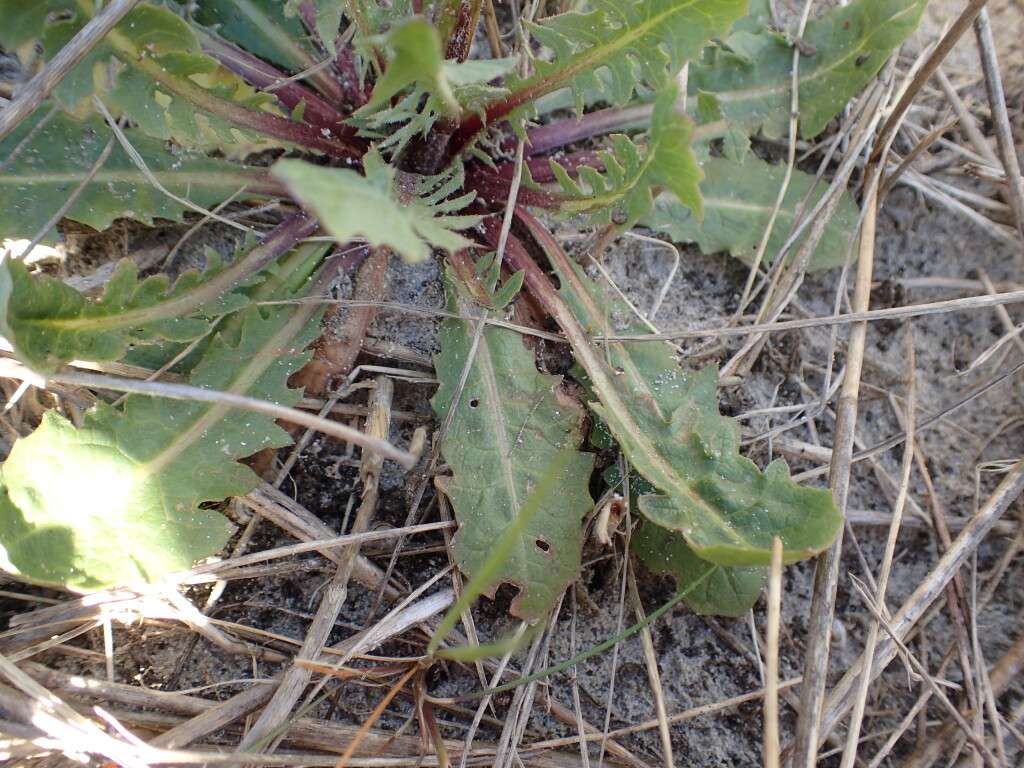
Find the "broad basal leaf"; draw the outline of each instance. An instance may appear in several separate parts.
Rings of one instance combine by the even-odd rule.
[[[222,515],[199,505],[251,491],[258,479],[251,469],[235,461],[265,448],[287,444],[290,439],[271,417],[208,403],[130,396],[121,411],[102,403],[87,413],[80,429],[51,410],[35,433],[18,441],[0,472],[0,563],[32,582],[87,591],[124,583],[154,580],[220,551],[231,529]],[[292,305],[244,310],[211,342],[189,381],[196,386],[250,395],[283,404],[295,404],[301,393],[287,387],[288,377],[309,358],[304,348],[316,333],[316,322],[308,323],[308,310]]]
[[[808,23],[800,45],[809,53],[800,56],[799,83],[799,120],[801,137],[810,138],[822,132],[830,120],[867,85],[895,49],[918,25],[927,0],[855,0],[847,5],[830,9],[819,18]],[[793,54],[792,42],[768,28],[756,33],[744,30],[730,35],[723,46],[711,50],[711,62],[692,65],[689,72],[690,95],[696,96],[702,92],[713,94],[727,124],[750,135],[761,129],[768,137],[778,138],[788,134]],[[700,122],[714,121],[717,117],[704,113]]]
[[[605,421],[628,461],[658,492],[640,497],[639,509],[649,521],[681,533],[698,556],[719,565],[760,565],[769,563],[773,537],[782,538],[786,563],[818,553],[832,543],[842,519],[830,491],[797,486],[790,477],[784,460],[773,461],[764,472],[739,453],[739,427],[734,421],[719,414],[717,404],[717,371],[710,367],[691,373],[682,371],[667,344],[660,341],[613,341],[594,348],[588,339],[599,335],[642,336],[647,333],[634,325],[627,307],[581,273],[543,229],[523,215],[532,233],[548,254],[561,284],[560,299],[546,302],[569,339],[597,400],[590,406]],[[527,272],[527,283],[536,291],[540,281]]]
[[[412,198],[407,204],[399,203],[399,190],[394,171],[378,155],[370,154],[364,158],[364,175],[348,169],[321,167],[297,160],[282,160],[275,164],[271,175],[285,183],[294,197],[319,218],[324,228],[341,243],[348,243],[354,238],[363,238],[372,245],[389,247],[409,261],[422,261],[430,255],[430,246],[452,251],[467,246],[470,242],[453,230],[471,227],[480,217],[444,215],[469,203],[471,196],[464,196],[453,201],[425,203],[407,191],[404,196]]]
[[[157,218],[180,221],[186,206],[154,187],[116,140],[107,158],[95,175],[82,186],[113,134],[103,120],[96,116],[79,121],[57,112],[39,128],[47,110],[40,109],[0,143],[3,168],[0,177],[0,231],[6,237],[34,237],[75,192],[81,189],[64,215],[102,231],[119,217],[133,218],[149,225]],[[134,128],[123,130],[130,143],[145,158],[147,166],[167,191],[204,208],[239,194],[244,198],[280,195],[282,187],[268,176],[266,170],[186,152],[170,153],[163,142],[149,137]],[[56,242],[56,232],[50,232],[44,242]],[[28,144],[21,144],[31,134]]]
[[[523,82],[513,84],[511,88],[531,93],[531,99],[561,87],[572,87],[580,114],[584,94],[589,90],[603,88],[596,71],[607,69],[611,75],[608,90],[608,98],[624,106],[638,84],[646,84],[660,90],[685,63],[698,55],[709,38],[724,34],[746,10],[746,0],[593,0],[587,13],[570,12],[556,15],[528,27],[534,37],[554,53],[551,61],[538,58],[534,62],[537,75]]]
[[[130,344],[160,338],[176,341],[189,341],[203,335],[209,328],[208,316],[159,318],[153,311],[151,322],[139,324],[143,311],[187,293],[201,278],[195,270],[183,275],[172,292],[167,277],[155,276],[138,283],[136,266],[128,260],[120,264],[106,286],[104,297],[99,302],[88,299],[61,281],[45,275],[35,279],[20,260],[6,259],[0,264],[0,334],[10,342],[19,360],[35,370],[54,371],[71,360],[110,361],[119,359]],[[244,304],[245,298],[236,295],[218,303],[223,310],[237,309]],[[213,264],[210,275],[221,271],[219,264]]]
[[[672,572],[677,578],[680,589],[698,582],[683,600],[697,613],[704,615],[741,616],[755,604],[768,577],[768,566],[717,566],[709,576],[704,576],[709,562],[698,557],[688,545],[681,534],[645,521],[630,537],[631,548],[653,572]]]
[[[561,390],[561,378],[538,373],[534,354],[524,347],[522,336],[512,330],[491,326],[485,330],[441,451],[454,476],[437,480],[437,487],[449,498],[460,525],[454,545],[456,559],[463,570],[472,576],[493,556],[495,546],[509,527],[514,526],[526,501],[557,458],[567,450],[579,449],[582,439],[583,414],[579,404]],[[532,624],[546,616],[555,600],[579,573],[582,542],[582,518],[593,506],[587,487],[594,462],[591,454],[574,453],[545,505],[522,531],[510,558],[501,564],[487,592],[491,597],[502,582],[519,586],[520,592],[513,602],[513,613]],[[431,402],[440,420],[446,417],[469,353],[478,309],[449,274],[446,280],[448,310],[461,316],[444,321],[440,335],[441,352],[434,359],[441,386]]]
[[[678,242],[696,242],[704,253],[727,252],[734,256],[750,261],[769,221],[785,172],[784,166],[770,164],[749,153],[742,164],[722,158],[713,157],[705,159],[702,165],[705,177],[700,186],[704,209],[703,219],[699,219],[669,191],[655,199],[654,209],[639,220],[644,226],[665,233]],[[812,270],[842,265],[852,243],[856,242],[858,209],[848,194],[844,194],[835,215],[829,222],[811,261]],[[797,213],[814,183],[814,176],[794,170],[767,245],[764,262],[773,262],[788,238]],[[822,196],[826,185],[820,183],[816,194],[808,204],[808,210]]]
[[[672,83],[661,92],[655,104],[646,141],[635,143],[627,135],[612,136],[612,150],[600,152],[604,172],[585,166],[579,167],[579,181],[572,179],[558,163],[552,160],[551,166],[566,193],[576,199],[562,204],[561,210],[574,213],[590,213],[594,224],[605,224],[612,221],[626,229],[651,210],[653,193],[659,188],[666,188],[699,219],[702,211],[701,193],[697,186],[703,174],[689,145],[692,126],[690,119],[682,113],[678,100],[678,87]]]

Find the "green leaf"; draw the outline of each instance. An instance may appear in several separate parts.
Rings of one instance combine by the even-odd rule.
[[[725,134],[723,138],[723,145],[722,149],[724,157],[734,163],[743,164],[750,154],[751,142],[746,133],[733,129],[729,129]]]
[[[673,83],[664,89],[656,100],[646,141],[635,143],[623,134],[611,137],[613,150],[599,153],[605,168],[603,172],[582,165],[579,170],[579,181],[572,179],[558,163],[552,160],[551,167],[566,193],[575,199],[560,205],[563,211],[574,213],[590,213],[594,224],[599,225],[612,221],[627,229],[651,209],[654,188],[666,187],[699,218],[702,210],[701,195],[698,185],[703,174],[690,147],[692,124],[678,106],[678,87]]]
[[[698,556],[679,533],[647,522],[642,522],[630,535],[630,548],[648,568],[656,572],[672,572],[677,578],[679,591],[686,590],[685,602],[698,614],[707,615],[738,616],[746,612],[757,600],[768,573],[767,566],[726,566],[712,564]],[[640,497],[657,491],[635,472],[630,472],[628,487],[630,504],[635,508]],[[605,424],[598,421],[591,434],[591,442],[598,448],[614,445],[614,441]],[[608,467],[602,474],[609,487],[619,489],[624,487],[618,462]]]
[[[308,65],[309,52],[301,43],[306,38],[306,32],[300,20],[295,16],[281,13],[281,0],[218,0],[214,2],[199,2],[193,10],[193,18],[201,25],[216,28],[217,35],[234,43],[248,52],[284,68],[301,68]]]
[[[748,12],[736,22],[730,32],[731,34],[742,31],[758,32],[763,28],[773,24],[774,16],[771,6],[771,0],[750,0]]]
[[[0,155],[4,160],[0,181],[0,230],[7,236],[33,237],[81,186],[82,188],[64,215],[102,231],[118,218],[133,218],[149,225],[158,218],[181,222],[187,207],[154,187],[116,140],[108,157],[98,172],[82,187],[84,181],[113,135],[103,119],[95,116],[79,121],[58,112],[38,129],[47,110],[40,109],[0,143]],[[272,181],[264,168],[251,167],[186,152],[168,153],[163,142],[149,137],[134,129],[123,129],[128,140],[143,157],[155,177],[171,193],[207,208],[243,191],[246,197],[269,197],[280,193],[280,185]],[[50,230],[43,242],[56,243],[56,233]]]
[[[370,34],[376,34],[381,32],[413,14],[414,3],[410,0],[393,0],[383,3],[376,0],[327,0],[322,4],[340,6],[354,15],[358,14],[366,24]]]
[[[679,590],[696,584],[683,600],[697,613],[704,615],[741,616],[755,604],[767,579],[768,566],[716,566],[711,575],[707,575],[708,562],[697,556],[679,533],[645,522],[630,536],[631,548],[652,571],[659,572],[671,571],[677,578]]]
[[[785,174],[785,166],[770,164],[749,153],[742,165],[723,158],[707,158],[702,165],[706,176],[701,185],[705,215],[700,220],[670,193],[664,193],[656,199],[653,210],[641,219],[642,225],[666,234],[677,242],[696,242],[704,253],[727,252],[736,257],[751,261],[769,220]],[[810,263],[813,270],[843,265],[851,244],[857,240],[858,209],[848,194],[844,194],[835,215],[828,224]],[[794,171],[767,245],[765,263],[773,262],[788,238],[797,213],[814,183],[814,176],[798,171]],[[820,183],[808,206],[812,207],[825,191],[825,185]]]
[[[521,289],[525,275],[524,271],[520,270],[509,277],[494,295],[492,301],[493,305],[495,309],[501,309],[508,305],[514,299]]]
[[[454,115],[459,111],[459,104],[444,71],[440,37],[436,29],[421,19],[410,19],[394,28],[376,43],[387,48],[390,54],[383,76],[377,81],[370,100],[362,109],[363,113],[375,111],[390,101],[393,96],[414,83],[421,83],[421,88],[436,97],[447,114]]]
[[[927,0],[855,0],[847,5],[830,9],[819,18],[808,23],[802,41],[814,54],[800,56],[799,83],[799,119],[801,137],[812,138],[822,132],[833,117],[870,82],[893,51],[918,25]],[[778,138],[788,134],[792,78],[793,46],[787,38],[767,28],[755,33],[745,27],[727,38],[724,45],[711,51],[711,62],[691,64],[689,75],[690,95],[706,92],[716,94],[727,125],[750,135],[760,130],[769,137]],[[700,122],[715,121],[717,116],[702,114]]]
[[[516,524],[525,504],[559,456],[572,449],[561,476],[539,511],[518,534],[510,558],[500,563],[483,591],[492,597],[499,584],[508,583],[521,588],[511,607],[515,615],[533,624],[545,617],[556,599],[579,573],[582,543],[582,518],[594,505],[587,490],[594,457],[578,452],[583,436],[583,413],[578,403],[561,390],[561,377],[539,374],[534,354],[524,347],[522,336],[512,330],[490,326],[484,332],[441,451],[454,476],[437,480],[437,487],[449,498],[460,526],[453,548],[460,568],[471,576],[486,567],[503,535]],[[470,351],[478,309],[450,272],[445,276],[449,310],[460,316],[445,321],[440,332],[441,352],[434,359],[440,387],[431,402],[440,420],[446,418]],[[486,280],[488,292],[494,289],[494,280]]]
[[[30,3],[25,3],[18,0],[0,0],[0,16],[4,22],[0,40],[7,51],[12,51],[40,38],[48,17],[52,14],[63,12],[73,17],[77,15],[73,4],[65,0],[36,0]]]
[[[452,251],[468,246],[471,242],[453,230],[472,226],[480,217],[439,215],[467,204],[472,197],[466,196],[447,202],[414,199],[404,205],[398,201],[399,191],[394,169],[385,164],[378,155],[370,154],[364,158],[365,177],[353,170],[318,166],[298,160],[280,160],[273,166],[272,175],[288,186],[294,197],[317,216],[326,230],[341,243],[347,243],[357,237],[365,238],[371,245],[389,247],[410,262],[422,261],[430,255],[430,246]]]
[[[243,254],[239,252],[229,266],[222,268],[218,254],[208,250],[206,271],[188,270],[170,287],[167,278],[157,275],[137,283],[134,263],[126,261],[115,270],[100,301],[91,301],[60,281],[44,275],[35,280],[20,261],[7,259],[0,263],[0,332],[12,345],[19,359],[34,370],[51,371],[76,358],[102,362],[121,358],[127,346],[156,340],[189,341],[206,333],[211,320],[247,304],[247,295],[265,280],[264,266],[276,259],[315,229],[315,223],[303,214],[286,221],[260,243]]]
[[[180,317],[170,312],[150,311],[149,322],[139,323],[146,312],[187,295],[200,281],[223,271],[219,264],[214,264],[203,277],[194,269],[182,275],[171,290],[167,277],[157,275],[137,283],[137,269],[131,261],[121,262],[108,282],[102,300],[92,301],[60,281],[45,275],[36,280],[21,261],[6,258],[0,265],[0,334],[10,342],[19,360],[34,370],[53,371],[75,358],[99,362],[118,360],[130,344],[159,339],[181,342],[190,341],[205,334],[209,328],[208,316]],[[245,303],[245,296],[229,294],[208,309],[215,313],[236,310]]]
[[[796,486],[783,459],[772,462],[763,473],[753,462],[739,454],[739,427],[734,421],[719,414],[717,404],[717,371],[712,367],[689,373],[681,370],[666,342],[641,340],[648,332],[632,320],[629,309],[607,289],[590,281],[537,224],[528,225],[551,261],[561,285],[559,293],[542,297],[569,340],[597,400],[590,406],[606,423],[631,466],[658,491],[639,498],[639,509],[650,522],[680,532],[699,557],[722,566],[762,565],[770,562],[772,542],[777,535],[784,543],[784,562],[793,562],[822,551],[834,540],[842,519],[830,491]],[[597,335],[636,336],[639,340],[606,342],[597,350],[589,340]],[[539,279],[530,286],[538,291]]]
[[[273,100],[273,96],[257,94],[239,78],[219,66],[216,60],[202,53],[196,35],[185,20],[163,5],[139,4],[67,74],[52,92],[56,101],[70,111],[94,93],[107,91],[109,76],[100,65],[118,58],[118,72],[109,95],[109,103],[119,108],[152,137],[173,140],[185,146],[230,152],[248,151],[251,143],[223,117],[231,107],[252,109]],[[41,0],[30,19],[36,30],[20,23],[12,40],[21,40],[30,34],[41,41],[46,60],[56,55],[89,20],[93,4],[80,0]],[[0,0],[0,19],[21,14],[21,0]],[[202,95],[203,99],[180,97],[170,81]],[[38,13],[38,6],[45,6],[46,13]]]
[[[291,440],[271,417],[214,404],[133,395],[125,401],[123,412],[101,402],[86,414],[79,429],[51,410],[35,433],[18,441],[0,472],[0,562],[30,582],[88,591],[131,582],[152,581],[220,551],[232,528],[220,514],[199,505],[250,491],[259,480],[252,470],[236,461],[264,448],[286,445]],[[191,385],[242,394],[293,405],[302,393],[287,387],[287,378],[310,357],[303,349],[317,333],[307,308],[293,306],[249,307],[215,336],[190,378]]]
[[[646,84],[660,91],[686,62],[700,54],[707,38],[725,34],[746,9],[746,0],[594,0],[589,5],[595,10],[585,13],[570,12],[556,15],[528,27],[534,37],[553,52],[552,60],[534,59],[535,76],[511,86],[531,93],[530,99],[567,85],[573,91],[578,111],[582,114],[583,99],[587,91],[606,87],[597,73],[605,68],[610,74],[606,92],[610,100],[624,106],[638,85]]]
[[[439,119],[457,116],[462,108],[472,109],[487,98],[506,93],[504,89],[489,86],[489,82],[505,75],[517,65],[518,58],[456,62],[443,59],[439,34],[435,28],[416,17],[398,25],[387,34],[372,39],[365,46],[364,58],[372,57],[372,50],[379,45],[387,54],[387,63],[384,74],[376,84],[369,102],[358,110],[349,121],[364,136],[381,140],[378,150],[391,149],[397,154],[415,137],[427,135]],[[393,107],[391,101],[401,93],[405,93]]]

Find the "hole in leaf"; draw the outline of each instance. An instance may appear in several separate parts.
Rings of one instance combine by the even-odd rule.
[[[544,540],[540,538],[536,538],[535,543],[536,547],[543,552],[550,552],[550,545]]]
[[[470,409],[474,409],[478,408],[480,404],[480,400],[477,398],[473,398],[468,402]]]

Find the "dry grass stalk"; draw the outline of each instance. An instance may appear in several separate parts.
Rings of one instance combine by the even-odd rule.
[[[671,768],[675,765],[668,719],[668,712],[656,653],[650,627],[645,625],[640,633],[646,670],[654,701],[659,734],[661,740],[663,765],[667,768]],[[634,570],[629,566],[628,573],[628,584],[637,622],[643,622],[646,618],[637,586]]]
[[[265,749],[271,745],[266,741],[284,725],[311,678],[311,671],[298,662],[316,660],[326,645],[336,619],[343,607],[348,594],[348,588],[359,553],[360,544],[357,542],[348,546],[341,556],[334,576],[326,587],[315,617],[308,630],[305,639],[293,665],[287,669],[270,702],[239,745],[239,750]],[[363,498],[351,529],[352,534],[362,534],[368,530],[377,508],[379,476],[385,459],[379,454],[364,451],[360,474],[363,484]],[[389,437],[391,424],[390,411],[393,398],[393,385],[389,378],[379,376],[372,394],[369,407],[370,413],[366,427],[367,434],[386,442]]]
[[[14,100],[0,112],[0,140],[8,135],[43,102],[62,79],[97,46],[108,33],[138,4],[139,0],[112,0],[109,4],[98,12],[47,64],[32,80],[17,91]]]
[[[764,752],[764,768],[777,768],[780,764],[779,706],[779,639],[781,623],[782,585],[782,542],[777,537],[773,543],[771,568],[769,578],[767,603],[768,621],[765,642],[765,694],[763,706]]]
[[[968,525],[939,560],[919,586],[889,622],[894,637],[904,639],[989,532],[993,524],[1024,490],[1024,458],[1008,471],[1007,475]],[[855,695],[855,683],[866,663],[863,653],[858,661],[831,690],[824,704],[821,720],[821,735],[827,734],[834,728],[852,705]],[[877,677],[898,652],[892,640],[882,640],[870,660],[870,677]]]
[[[1024,236],[1024,182],[1014,146],[1003,86],[987,9],[983,8],[974,21],[974,25],[989,103],[991,109],[999,156],[1008,184],[1009,197],[1014,211],[1019,232]]]

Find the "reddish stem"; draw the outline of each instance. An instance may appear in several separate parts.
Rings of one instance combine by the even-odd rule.
[[[623,131],[644,126],[649,122],[653,109],[653,104],[644,104],[623,109],[611,108],[587,114],[575,121],[569,120],[562,120],[527,131],[526,136],[526,152],[530,155],[535,155],[552,149],[599,135],[615,131]],[[513,151],[517,138],[513,137],[502,143],[501,148],[505,151]]]
[[[134,61],[137,67],[174,94],[186,100],[202,111],[240,127],[340,159],[355,161],[361,159],[364,149],[361,142],[357,144],[343,136],[337,136],[331,128],[320,128],[222,99],[186,78],[168,73],[157,60],[144,55]]]
[[[343,123],[346,117],[341,111],[303,84],[289,81],[288,76],[262,60],[204,30],[197,30],[203,50],[215,58],[224,66],[244,79],[253,86],[272,95],[290,112],[304,103],[303,121],[320,128],[326,128],[339,135],[356,141],[356,131]]]
[[[468,58],[476,29],[478,25],[483,0],[446,0],[441,4],[439,29],[442,35],[442,39],[446,41],[445,59],[463,62]]]
[[[529,172],[529,178],[534,182],[540,184],[556,181],[556,177],[551,167],[551,160],[563,167],[572,176],[577,175],[579,167],[590,167],[600,170],[604,170],[604,164],[598,152],[594,151],[582,151],[551,158],[531,158],[525,161],[526,168]],[[515,164],[510,162],[497,163],[496,175],[502,179],[510,180],[514,177]]]
[[[511,190],[512,178],[503,178],[492,170],[480,164],[474,164],[467,169],[465,184],[466,188],[477,192],[479,201],[493,207],[504,207],[507,203]],[[520,204],[557,211],[565,200],[563,196],[521,185],[516,198]]]
[[[353,105],[355,110],[369,102],[370,88],[369,83],[363,82],[351,46],[345,45],[337,48],[337,54],[335,64],[341,88],[343,89],[345,102]]]

